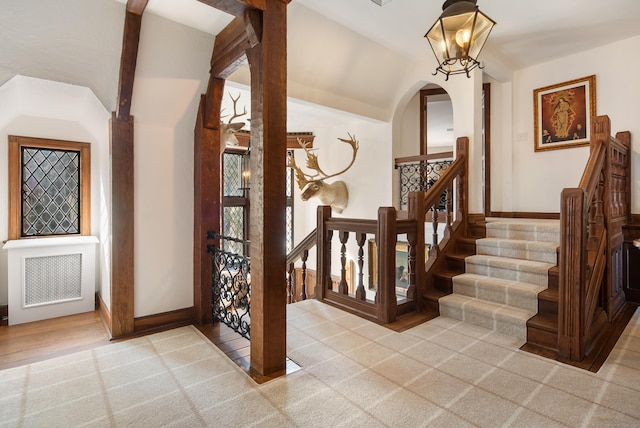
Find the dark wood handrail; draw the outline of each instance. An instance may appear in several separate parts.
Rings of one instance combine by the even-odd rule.
[[[396,165],[404,163],[417,162],[426,162],[437,159],[445,159],[454,157],[454,152],[443,152],[441,153],[437,153],[425,155],[420,155],[404,157],[395,158],[394,164]]]
[[[465,154],[459,154],[451,165],[444,173],[428,190],[425,194],[425,205],[428,209],[436,203],[439,203],[442,193],[444,193],[453,182],[455,178],[463,172],[465,168]]]
[[[316,241],[317,229],[314,229],[287,255],[286,262],[288,264],[293,263],[303,255],[304,251],[308,251],[316,245]]]
[[[361,219],[357,219],[339,218],[331,217],[327,219],[326,224],[331,230],[347,230],[351,232],[359,232],[375,234],[376,233],[377,221],[375,220]]]

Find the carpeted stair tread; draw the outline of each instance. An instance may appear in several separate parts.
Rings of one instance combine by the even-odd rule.
[[[542,242],[551,242],[559,245],[559,231],[560,233],[559,221],[555,220],[545,220],[543,221],[488,221],[486,225],[486,236],[492,238],[514,239],[521,240],[526,240]]]
[[[544,242],[516,239],[494,238],[483,238],[477,240],[476,244],[477,248],[477,254],[482,255],[489,255],[538,261],[555,264],[557,263],[557,251],[558,245],[551,242]]]
[[[509,280],[526,282],[541,285],[547,286],[548,278],[548,270],[556,264],[529,260],[487,255],[474,255],[466,258],[465,263],[466,272]]]
[[[536,312],[538,307],[538,294],[546,289],[546,286],[540,285],[498,278],[494,278],[470,273],[464,273],[453,278],[453,292],[459,294],[470,297],[482,299],[496,303],[509,305],[518,308],[527,310],[532,312]]]
[[[542,310],[546,313],[553,313],[557,304],[554,300],[554,292],[547,293],[549,282],[549,270],[557,266],[560,233],[559,220],[498,219],[486,221],[486,238],[477,239],[475,255],[467,256],[464,261],[465,273],[452,277],[452,294],[440,298],[439,303],[440,314],[455,319],[494,330],[523,340],[527,339],[527,321],[536,315],[540,309],[540,294],[549,295],[548,299],[542,301]],[[458,262],[459,257],[449,258]],[[547,320],[543,315],[540,320]]]
[[[456,319],[516,337],[523,340],[526,339],[526,324],[528,319],[535,315],[535,312],[530,311],[480,299],[457,294],[451,294],[440,299],[440,315]]]

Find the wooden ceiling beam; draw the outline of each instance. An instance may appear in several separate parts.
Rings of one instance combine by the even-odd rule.
[[[131,104],[137,58],[142,16],[148,0],[128,0],[126,7],[126,11],[123,37],[117,102],[116,109],[116,117],[123,119],[129,118],[130,114]]]
[[[149,0],[127,0],[126,10],[130,12],[138,15],[142,15],[147,5],[148,1]]]
[[[246,10],[251,9],[266,10],[266,0],[198,0],[201,2],[222,11],[237,17],[243,17]]]
[[[254,9],[246,10],[245,16],[236,18],[232,21],[216,36],[211,61],[211,75],[216,78],[226,79],[231,74],[247,62],[246,54],[246,50],[255,46],[260,42],[262,31],[262,21],[261,12]]]

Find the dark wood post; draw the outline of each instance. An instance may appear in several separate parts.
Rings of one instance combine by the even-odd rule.
[[[142,17],[148,0],[128,0],[126,8],[116,110],[112,115],[111,124],[111,192],[112,200],[111,273],[110,332],[112,337],[120,337],[134,332],[134,161],[134,118],[130,114]]]
[[[197,116],[194,134],[194,259],[194,307],[196,321],[201,324],[209,324],[212,320],[212,282],[211,259],[207,251],[206,232],[211,231],[220,232],[220,177],[221,173],[220,162],[220,130],[208,128],[206,124],[206,97],[202,96]],[[218,79],[218,84],[224,85],[224,81]]]
[[[392,207],[380,207],[378,211],[378,217],[377,246],[379,266],[378,271],[378,288],[376,298],[378,305],[378,320],[386,324],[395,321],[397,309],[397,303],[395,285],[395,249],[397,236],[396,231],[396,210]]]
[[[114,112],[111,121],[111,149],[112,169],[111,173],[112,209],[111,290],[111,335],[116,338],[134,332],[134,160],[134,117],[118,118]]]
[[[407,298],[417,298],[417,311],[421,310],[421,297],[423,292],[420,288],[424,285],[426,257],[425,238],[424,232],[425,228],[424,215],[425,210],[424,197],[424,192],[410,192],[408,199],[408,217],[415,222],[415,237],[409,238],[415,242],[415,250],[414,271],[409,275],[413,277],[414,284],[413,289],[407,292]]]
[[[327,279],[330,274],[330,248],[331,244],[328,238],[328,234],[327,230],[326,221],[331,215],[331,206],[318,206],[317,211],[317,240],[316,245],[317,261],[316,270],[317,268],[316,278],[315,295],[317,300],[323,301],[326,293],[326,287]]]
[[[286,45],[287,27],[286,0],[273,0],[266,3],[262,15],[262,26],[253,25],[261,30],[261,42],[246,51],[251,71],[251,161],[250,214],[251,268],[252,274],[250,364],[252,372],[262,376],[283,374],[286,368],[286,288],[282,285],[286,275],[285,225],[286,195],[285,182],[287,133],[286,128],[287,111],[286,92],[287,86]]]

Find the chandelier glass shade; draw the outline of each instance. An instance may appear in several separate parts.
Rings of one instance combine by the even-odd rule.
[[[465,73],[470,78],[469,72],[477,67],[481,68],[478,57],[495,23],[492,19],[479,10],[476,4],[478,0],[447,0],[443,5],[443,12],[425,36],[429,42],[438,62],[438,67],[433,74],[444,73],[448,81],[449,75]]]

